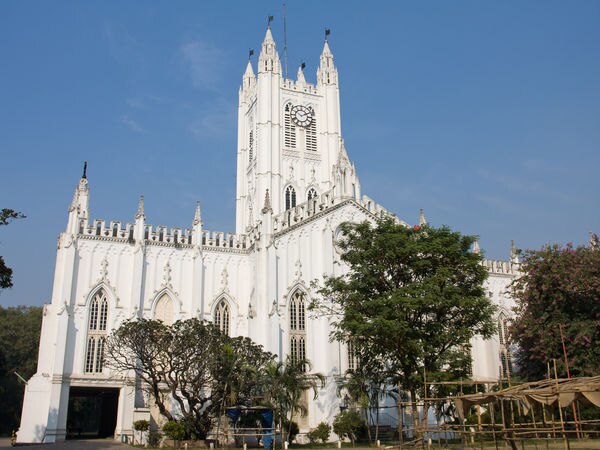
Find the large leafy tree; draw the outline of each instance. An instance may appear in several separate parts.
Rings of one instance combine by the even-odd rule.
[[[0,290],[3,289],[9,288],[13,286],[12,279],[12,269],[6,265],[2,256],[0,256]],[[0,212],[0,226],[5,226],[9,224],[12,220],[16,219],[25,218],[25,217],[22,213],[9,209],[4,208]]]
[[[42,317],[42,307],[18,306],[6,308],[0,308],[0,435],[8,435],[19,427],[24,390],[24,382],[15,374],[17,373],[26,380],[36,372],[37,359]]]
[[[152,396],[161,414],[169,420],[183,420],[189,437],[203,439],[212,427],[214,418],[221,415],[226,404],[251,402],[257,394],[255,385],[251,382],[254,371],[258,371],[273,357],[249,339],[228,337],[212,324],[196,319],[178,321],[169,326],[160,321],[144,319],[124,322],[110,337],[107,347],[107,365],[127,376],[136,375]],[[179,415],[175,415],[169,406],[172,399],[177,405]]]
[[[482,285],[487,275],[486,269],[481,265],[482,256],[470,250],[476,237],[462,235],[445,227],[437,228],[428,226],[409,228],[388,217],[380,220],[374,225],[368,222],[342,225],[343,238],[339,243],[342,253],[341,259],[348,265],[349,271],[343,276],[327,278],[320,291],[321,297],[311,304],[311,308],[330,314],[333,325],[332,338],[341,341],[352,341],[362,362],[376,357],[386,362],[389,378],[395,381],[401,391],[408,391],[413,399],[422,393],[424,373],[429,381],[445,378],[448,373],[468,373],[470,361],[468,347],[474,335],[491,336],[495,329],[493,318],[494,307],[486,296]],[[413,417],[417,420],[417,407],[413,405]]]
[[[547,372],[547,363],[555,358],[559,370],[566,375],[561,334],[562,329],[571,375],[596,375],[600,370],[600,251],[595,246],[575,248],[570,244],[565,246],[553,245],[546,246],[540,250],[529,250],[524,253],[521,266],[522,276],[512,284],[512,293],[517,303],[515,319],[511,327],[512,338],[517,346],[517,360],[519,373],[525,378],[532,380],[544,378]]]

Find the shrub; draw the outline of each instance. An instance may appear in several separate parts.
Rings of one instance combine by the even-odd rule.
[[[365,426],[364,420],[360,416],[358,412],[354,411],[344,411],[336,415],[333,424],[333,431],[341,438],[348,438],[354,443],[361,431]]]
[[[146,420],[138,420],[133,423],[134,430],[139,431],[147,431],[149,428],[150,423]]]
[[[164,424],[162,431],[164,432],[164,434],[172,439],[177,442],[186,439],[186,432],[185,425],[179,421],[171,420]]]
[[[311,444],[317,443],[319,440],[323,443],[327,442],[329,438],[331,430],[331,426],[325,422],[321,422],[315,429],[310,431],[307,436]]]

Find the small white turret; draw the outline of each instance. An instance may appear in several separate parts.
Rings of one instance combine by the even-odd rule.
[[[478,239],[477,241],[476,239],[473,244],[473,248],[472,249],[473,253],[478,254],[482,253],[481,252],[481,251]]]
[[[144,199],[143,195],[140,195],[139,203],[138,204],[138,208],[135,217],[134,229],[134,233],[133,237],[136,242],[141,244],[144,240],[145,236],[144,237],[145,231],[145,220],[144,203]]]
[[[259,58],[258,69],[258,74],[262,73],[271,72],[275,74],[281,74],[281,63],[276,49],[276,45],[271,32],[270,25],[267,30],[263,41]]]
[[[67,227],[67,232],[77,236],[80,228],[84,228],[88,226],[89,212],[89,189],[86,172],[87,168],[87,162],[85,162],[82,176],[77,187],[75,189],[74,195],[68,211],[69,211],[69,215]]]
[[[420,226],[424,226],[427,225],[427,221],[424,214],[424,211],[421,207],[419,217],[419,224]]]
[[[326,39],[324,45],[320,58],[320,63],[319,67],[317,71],[317,81],[318,85],[338,85],[338,74],[337,69],[335,66],[333,55]]]
[[[201,245],[202,239],[202,228],[203,224],[201,216],[200,202],[197,200],[193,223],[192,224],[192,245]]]
[[[298,67],[297,78],[297,85],[301,87],[305,85],[306,85],[306,80],[304,74],[304,70],[305,64],[303,63]]]
[[[519,259],[518,251],[515,245],[514,240],[511,240],[510,258],[510,262],[514,264],[518,264],[520,262]]]
[[[251,61],[249,60],[245,71],[243,76],[243,80],[242,89],[245,90],[256,84],[256,77],[253,70]]]

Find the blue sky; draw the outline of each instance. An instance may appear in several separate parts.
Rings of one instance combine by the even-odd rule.
[[[325,28],[331,28],[330,42],[340,74],[343,134],[350,157],[356,164],[364,192],[410,223],[418,222],[418,208],[424,208],[428,221],[480,236],[481,246],[490,258],[507,258],[511,238],[519,248],[538,248],[548,242],[586,243],[589,230],[600,231],[600,26],[600,1],[426,1],[420,2],[287,0],[289,73],[305,60],[308,81],[314,81]],[[88,160],[92,218],[132,221],[140,193],[145,195],[147,221],[155,225],[190,226],[196,199],[201,201],[205,229],[229,231],[234,229],[235,166],[237,93],[250,47],[259,50],[268,15],[274,15],[273,31],[281,54],[284,45],[281,1],[93,1],[50,2],[5,0],[0,3],[0,206],[21,210],[29,217],[0,229],[0,253],[14,270],[15,287],[0,294],[0,305],[41,304],[51,296],[57,234],[66,226],[67,210],[84,161]]]

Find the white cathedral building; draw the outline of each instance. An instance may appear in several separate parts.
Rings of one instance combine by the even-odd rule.
[[[348,157],[341,130],[338,72],[327,40],[324,44],[315,84],[307,83],[301,66],[295,80],[285,78],[271,30],[267,29],[255,72],[249,60],[239,92],[235,233],[205,231],[199,204],[189,228],[154,226],[146,222],[142,197],[133,223],[94,221],[89,216],[90,188],[84,171],[69,209],[67,226],[59,238],[51,303],[44,307],[37,372],[27,383],[18,442],[51,442],[94,429],[97,436],[131,436],[133,420],[146,419],[161,422],[158,412],[134,384],[127,383],[104,367],[102,357],[106,337],[126,319],[155,318],[171,324],[175,320],[196,317],[215,322],[222,331],[232,336],[247,336],[279,356],[308,357],[314,371],[326,375],[327,383],[316,400],[308,400],[308,415],[300,420],[301,431],[306,431],[323,421],[331,423],[340,406],[336,383],[353,362],[344,343],[330,342],[328,319],[311,317],[306,311],[313,280],[322,281],[325,275],[341,275],[347,271],[334,242],[341,222],[374,220],[388,211],[363,193],[355,167]],[[503,325],[498,336],[492,340],[473,339],[473,377],[479,380],[495,380],[509,369]],[[506,289],[519,270],[515,252],[508,261],[484,261],[490,276],[486,283],[490,298],[499,306],[498,320],[502,325],[513,304]],[[83,406],[96,413],[96,423],[73,426]]]

